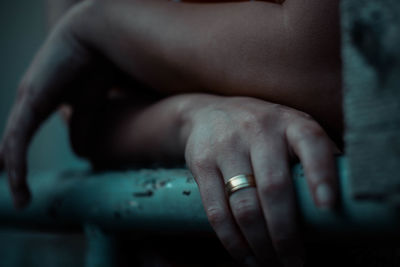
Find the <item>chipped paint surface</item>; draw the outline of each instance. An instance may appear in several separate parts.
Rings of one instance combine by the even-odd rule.
[[[182,191],[182,194],[188,196],[191,194],[191,190],[186,190]]]
[[[146,190],[148,191],[137,192],[133,193],[133,196],[136,197],[150,197],[154,195],[152,194],[154,194],[152,190]]]
[[[196,183],[187,170],[181,169],[159,169],[157,170],[148,170],[91,174],[80,172],[70,173],[70,177],[52,172],[35,174],[29,178],[34,198],[32,203],[27,209],[20,212],[14,210],[8,189],[6,179],[0,179],[0,225],[24,228],[49,229],[57,229],[61,231],[68,229],[81,229],[82,224],[87,223],[95,224],[108,231],[128,232],[143,231],[166,231],[193,232],[212,231],[204,211]],[[399,230],[400,216],[395,208],[375,202],[367,202],[359,203],[350,198],[347,174],[343,159],[338,161],[343,208],[340,213],[321,211],[314,206],[301,167],[296,165],[293,171],[293,182],[295,186],[302,222],[307,232],[308,239],[314,237],[318,238],[338,229],[349,236],[361,231],[368,231],[369,234],[385,232],[390,234],[389,238],[394,237]]]

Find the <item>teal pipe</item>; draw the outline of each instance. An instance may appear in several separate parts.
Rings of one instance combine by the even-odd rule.
[[[22,211],[17,211],[13,207],[6,179],[3,174],[0,180],[0,226],[14,228],[53,231],[81,231],[84,225],[95,225],[107,232],[133,233],[138,231],[191,233],[212,231],[204,211],[197,186],[189,171],[185,169],[145,169],[135,171],[95,173],[84,171],[75,171],[32,173],[28,179],[33,195],[32,203]],[[299,217],[307,240],[333,239],[344,238],[350,239],[378,237],[395,239],[399,237],[400,214],[397,208],[384,202],[354,200],[350,195],[349,180],[345,158],[338,158],[339,179],[341,191],[341,202],[337,210],[320,210],[313,204],[301,166],[296,164],[293,169],[293,179],[299,207]]]
[[[116,239],[113,234],[106,233],[96,225],[85,224],[84,229],[86,240],[86,248],[85,267],[112,267],[117,266],[117,250]]]

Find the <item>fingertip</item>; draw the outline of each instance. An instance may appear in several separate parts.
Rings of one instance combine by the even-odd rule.
[[[323,182],[318,185],[317,186],[315,190],[315,198],[317,207],[321,208],[322,209],[332,209],[335,205],[336,199],[336,195],[333,186],[327,183],[327,182]]]
[[[8,162],[7,165],[7,171],[9,179],[9,181],[11,189],[16,190],[16,191],[20,188],[24,188],[22,187],[26,186],[25,173],[25,168],[24,168],[21,166],[16,167],[14,164],[10,164],[10,162]]]
[[[26,180],[26,169],[25,164],[20,165],[22,166],[10,168],[7,164],[8,171],[8,175],[10,188],[12,193],[13,200],[15,208],[20,209],[22,209],[28,205],[31,199],[31,193],[28,187]]]

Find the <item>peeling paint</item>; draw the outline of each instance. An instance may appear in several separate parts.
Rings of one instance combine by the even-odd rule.
[[[191,194],[191,190],[184,190],[182,193],[183,195],[188,196]]]
[[[186,178],[186,183],[193,184],[191,183],[195,183],[195,180],[194,179],[190,174],[189,177]]]
[[[170,187],[171,181],[171,179],[162,180],[152,179],[150,180],[148,180],[143,183],[143,187],[147,188],[145,189],[157,190],[164,187]]]
[[[148,191],[140,192],[134,192],[133,195],[135,197],[149,197],[153,196],[154,192],[151,190],[146,190]]]

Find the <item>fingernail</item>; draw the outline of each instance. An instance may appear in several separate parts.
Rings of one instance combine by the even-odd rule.
[[[326,183],[321,183],[323,184],[319,184],[316,190],[316,196],[319,208],[330,208],[333,206],[334,198],[334,194],[332,188]]]
[[[258,266],[257,261],[254,257],[255,256],[249,256],[245,259],[244,264],[246,266],[250,266],[254,267]]]

